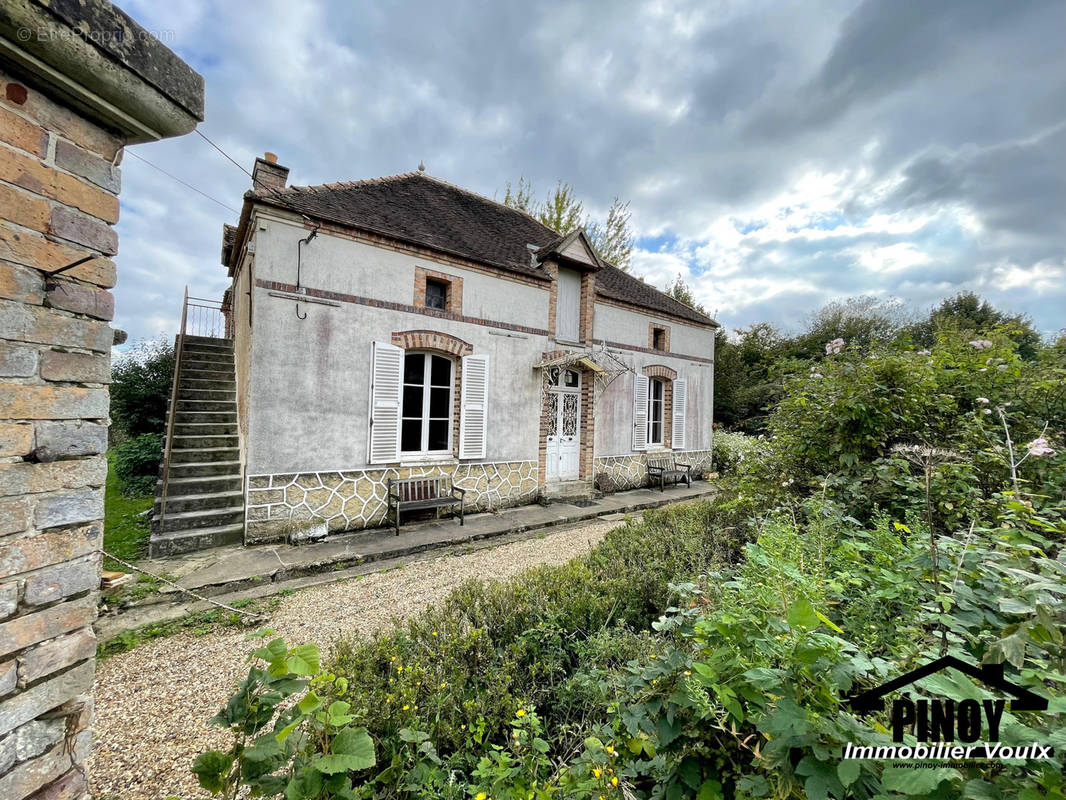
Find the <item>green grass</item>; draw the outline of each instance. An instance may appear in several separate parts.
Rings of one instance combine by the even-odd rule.
[[[109,452],[108,457],[109,466],[105,489],[105,514],[104,549],[115,556],[127,560],[134,560],[144,555],[150,532],[147,518],[138,519],[137,514],[151,508],[153,503],[153,495],[129,496],[124,495],[112,461],[113,456]],[[104,569],[126,570],[125,568],[110,559],[105,558]]]
[[[97,649],[97,658],[101,659],[130,650],[148,641],[184,632],[199,636],[208,634],[223,628],[246,627],[246,619],[240,615],[220,608],[214,608],[209,610],[190,614],[176,619],[147,624],[138,628],[124,631],[110,641],[100,644]],[[283,597],[292,594],[294,590],[284,590],[275,595],[264,598],[247,598],[229,603],[232,607],[250,613],[268,615],[275,610]]]

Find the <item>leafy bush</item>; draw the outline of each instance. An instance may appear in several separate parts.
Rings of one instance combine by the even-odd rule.
[[[153,433],[147,433],[132,438],[112,449],[113,456],[111,462],[121,483],[123,493],[129,496],[137,496],[151,494],[154,489],[162,456],[163,445],[161,436]]]
[[[757,458],[761,451],[760,440],[742,433],[734,433],[723,431],[714,432],[712,457],[713,467],[720,475],[736,474],[744,461],[751,462]]]
[[[204,789],[228,799],[244,796],[277,796],[283,794],[286,800],[312,800],[316,798],[353,798],[351,773],[366,770],[376,764],[373,743],[365,728],[352,726],[356,718],[351,703],[339,698],[348,694],[346,679],[321,671],[318,647],[304,644],[290,649],[280,637],[254,650],[247,659],[254,664],[224,708],[210,722],[230,729],[234,744],[226,751],[208,751],[197,756],[192,769]],[[328,704],[318,692],[339,697]],[[272,632],[263,630],[256,635],[265,639]]]
[[[593,719],[607,720],[605,704],[589,705],[589,687],[574,675],[592,666],[615,670],[627,659],[647,651],[654,641],[643,633],[669,606],[671,582],[734,562],[747,529],[741,520],[707,502],[647,512],[644,524],[618,527],[591,553],[562,566],[537,567],[508,582],[467,581],[441,604],[393,631],[366,642],[338,641],[329,670],[347,677],[351,691],[367,702],[365,723],[394,766],[381,778],[382,791],[397,791],[419,763],[403,742],[401,730],[424,730],[436,753],[455,759],[454,766],[473,770],[487,742],[506,740],[519,709],[537,708],[551,733],[551,752],[558,757],[579,749]]]
[[[617,773],[641,796],[745,797],[872,798],[900,797],[1063,797],[1063,733],[1052,718],[1066,709],[1066,678],[1060,670],[1066,653],[1060,628],[1066,611],[1066,566],[1050,552],[1066,531],[1061,513],[1040,517],[1018,502],[1002,500],[1000,517],[991,526],[973,530],[969,538],[942,537],[939,542],[940,578],[934,573],[924,538],[910,535],[908,526],[883,518],[874,530],[858,528],[829,506],[815,506],[806,518],[820,521],[800,528],[791,518],[772,521],[748,549],[745,563],[731,580],[712,579],[680,588],[688,602],[672,608],[655,629],[681,638],[654,660],[633,661],[605,690],[619,701],[612,730],[624,756]],[[1055,745],[1055,757],[1042,761],[937,769],[910,769],[872,761],[841,761],[844,745],[879,746],[892,744],[885,731],[851,713],[844,698],[928,661],[932,654],[947,652],[971,663],[1007,663],[1012,680],[1049,699],[1049,714],[1035,717],[1004,712],[999,739],[1010,745],[1037,742]],[[993,697],[951,669],[917,682],[922,691],[980,700]]]
[[[112,381],[110,389],[110,413],[114,428],[123,436],[134,437],[147,433],[164,433],[166,425],[166,411],[171,391],[175,355],[173,345],[165,336],[154,340],[140,340],[114,361],[112,368]]]

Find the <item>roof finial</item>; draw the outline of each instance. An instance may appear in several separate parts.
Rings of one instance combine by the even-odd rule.
[[[418,171],[421,172],[425,172],[426,168],[421,158],[418,167]]]

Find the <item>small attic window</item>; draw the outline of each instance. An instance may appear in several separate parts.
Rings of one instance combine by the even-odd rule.
[[[652,329],[652,348],[656,350],[666,350],[666,332],[664,328],[656,327]]]
[[[448,282],[431,278],[427,278],[425,290],[425,306],[428,308],[443,310],[447,310]]]
[[[462,314],[463,278],[447,273],[416,267],[415,274],[413,303],[416,308],[454,314]]]

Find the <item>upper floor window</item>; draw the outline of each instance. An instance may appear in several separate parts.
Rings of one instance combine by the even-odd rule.
[[[652,349],[665,351],[667,348],[667,344],[666,329],[659,327],[652,327],[651,344]]]
[[[447,454],[451,452],[453,410],[454,362],[446,357],[429,353],[409,353],[404,354],[400,449],[403,454]]]
[[[660,379],[654,378],[649,381],[648,392],[648,423],[647,444],[652,445],[662,445],[663,441],[664,425],[663,426],[664,414],[665,382]]]
[[[425,304],[427,308],[432,308],[446,311],[447,307],[448,283],[437,279],[428,278],[426,281],[425,296]]]
[[[455,314],[462,314],[462,278],[454,275],[429,269],[420,266],[415,268],[414,303],[415,307]]]

